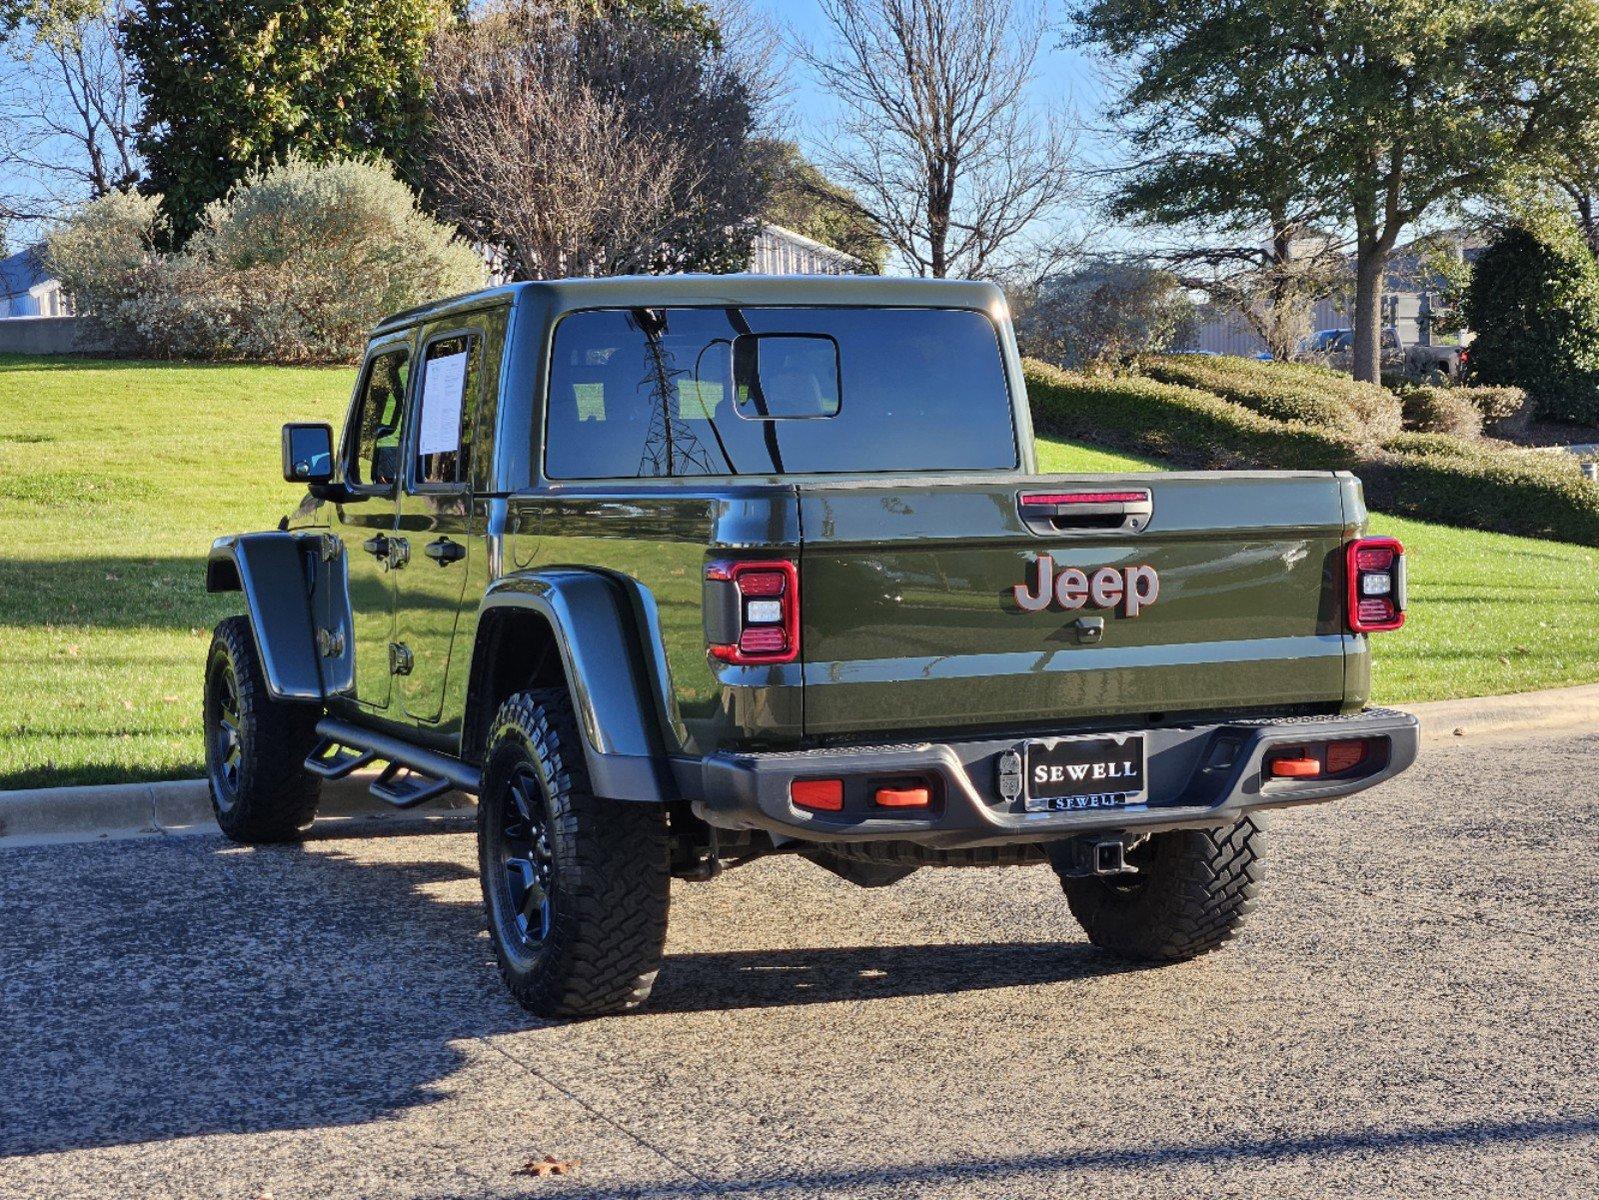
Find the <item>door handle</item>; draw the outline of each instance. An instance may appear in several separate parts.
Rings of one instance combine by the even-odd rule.
[[[387,536],[380,534],[363,541],[362,546],[364,551],[380,559],[387,559],[390,552],[390,541]]]
[[[428,544],[424,549],[427,556],[437,562],[440,567],[444,567],[466,556],[466,547],[447,538],[441,537],[435,541]]]

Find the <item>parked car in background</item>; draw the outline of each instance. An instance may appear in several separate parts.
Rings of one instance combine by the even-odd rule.
[[[1381,367],[1385,373],[1401,373],[1413,379],[1436,381],[1458,381],[1469,351],[1459,345],[1438,345],[1404,344],[1395,325],[1383,327],[1381,338]],[[1301,341],[1298,357],[1319,361],[1337,370],[1350,372],[1353,361],[1353,330],[1348,328],[1331,328],[1318,331]]]

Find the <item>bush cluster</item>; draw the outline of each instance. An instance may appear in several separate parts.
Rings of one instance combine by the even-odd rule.
[[[1480,437],[1484,424],[1482,411],[1464,394],[1466,390],[1430,385],[1409,385],[1398,393],[1402,407],[1404,429],[1423,433],[1446,434],[1459,438],[1474,439]]]
[[[472,290],[485,280],[482,259],[447,228],[419,210],[414,194],[383,166],[348,158],[317,166],[293,157],[246,180],[206,210],[202,226],[179,252],[156,250],[164,232],[158,198],[116,192],[91,203],[47,242],[47,257],[78,305],[120,350],[155,357],[307,363],[351,361],[360,355],[370,328],[384,315],[437,297]]]
[[[1196,307],[1172,274],[1133,263],[1104,260],[1066,274],[1051,276],[1032,288],[1017,292],[1012,298],[1017,342],[1026,355],[1074,369],[1120,366],[1140,353],[1183,342],[1192,335]]]
[[[1270,363],[1230,356],[1152,355],[1139,359],[1138,370],[1159,381],[1201,389],[1274,419],[1301,422],[1335,431],[1373,446],[1401,431],[1401,406],[1389,390],[1360,382],[1318,365],[1298,363]]]
[[[1025,365],[1030,399],[1037,429],[1165,459],[1179,466],[1221,468],[1348,469],[1360,474],[1373,509],[1467,527],[1599,545],[1599,485],[1585,479],[1574,459],[1555,453],[1503,449],[1487,442],[1450,433],[1394,430],[1379,445],[1303,420],[1282,420],[1205,390],[1132,374],[1109,378],[1093,377],[1030,361]],[[1480,421],[1477,409],[1462,397],[1476,389],[1429,389],[1443,391]]]

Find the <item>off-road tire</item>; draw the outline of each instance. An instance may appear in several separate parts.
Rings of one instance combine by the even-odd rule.
[[[323,712],[319,705],[275,700],[268,692],[249,619],[236,615],[217,624],[206,663],[204,711],[206,762],[214,814],[221,829],[233,841],[249,844],[291,842],[312,822],[319,804],[321,779],[302,765],[318,741],[315,726]],[[225,712],[237,718],[235,752],[225,750],[226,735],[222,725]],[[233,709],[226,708],[228,672],[234,684]]]
[[[628,1010],[647,1000],[663,956],[669,905],[669,849],[665,811],[658,805],[601,798],[591,794],[581,739],[571,701],[563,688],[529,690],[509,697],[496,713],[486,745],[478,815],[479,862],[490,937],[505,985],[524,1008],[540,1017],[591,1017]],[[537,786],[532,797],[541,803],[549,867],[547,933],[535,942],[520,936],[502,852],[506,819],[516,825],[512,782],[526,778],[529,767]]]
[[[1070,908],[1094,945],[1119,956],[1140,961],[1179,961],[1210,952],[1235,937],[1253,909],[1263,877],[1264,830],[1259,817],[1246,817],[1230,827],[1157,833],[1127,854],[1127,861],[1139,867],[1138,874],[1100,877],[1060,877]]]

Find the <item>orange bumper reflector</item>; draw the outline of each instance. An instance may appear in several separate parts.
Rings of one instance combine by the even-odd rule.
[[[792,780],[790,792],[793,803],[798,807],[821,811],[841,811],[843,807],[843,781],[836,779]]]
[[[1329,774],[1338,774],[1356,767],[1366,759],[1369,745],[1365,739],[1357,740],[1338,741],[1327,744],[1325,751],[1326,767]]]
[[[1322,772],[1322,765],[1317,759],[1308,757],[1300,758],[1281,758],[1270,761],[1269,769],[1272,776],[1278,778],[1307,778],[1319,776]]]
[[[900,808],[930,807],[931,799],[930,790],[926,787],[914,787],[912,788],[880,788],[875,793],[876,804],[881,807]]]

